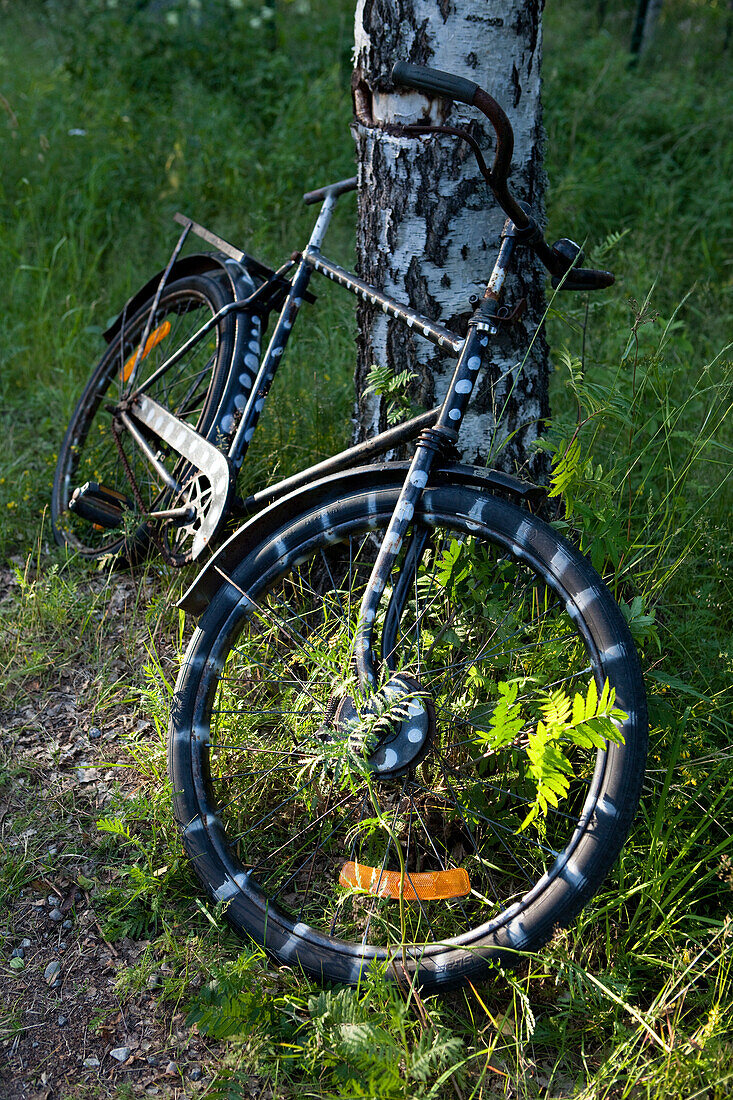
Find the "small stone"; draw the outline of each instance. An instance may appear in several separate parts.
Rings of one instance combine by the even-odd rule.
[[[92,726],[89,730],[88,735],[91,740],[99,739],[102,735],[102,731],[98,727]]]
[[[156,1068],[159,1064],[159,1059],[153,1055],[149,1055],[146,1060],[148,1065]]]
[[[11,953],[11,958],[24,959],[25,955],[24,947],[20,946],[13,949]]]
[[[110,1050],[110,1056],[121,1063],[126,1061],[130,1055],[130,1048],[124,1046]]]
[[[63,921],[62,925],[62,929],[67,931],[73,929],[73,924],[72,920],[68,919]]]
[[[167,1065],[165,1071],[166,1075],[176,1075],[179,1073],[178,1064],[174,1061],[170,1061]]]
[[[57,1024],[60,1028],[66,1026],[68,1022],[68,1018],[62,1015],[57,1018]]]
[[[149,989],[156,989],[161,987],[163,983],[161,975],[156,972],[152,972],[149,976],[146,984]]]
[[[49,914],[50,919],[55,922],[59,922],[63,921],[63,914],[59,908],[54,908]]]
[[[100,1063],[99,1059],[95,1056],[90,1056],[85,1058],[83,1062],[83,1066],[87,1068],[94,1068],[99,1067]]]
[[[62,941],[61,941],[58,946],[59,953],[65,951],[67,946],[66,942]]]
[[[58,904],[58,899],[56,895],[49,895],[46,900],[48,905],[54,907]]]
[[[61,970],[61,964],[57,961],[53,961],[48,964],[44,972],[44,978],[50,985],[57,977]]]
[[[48,848],[48,853],[46,854],[53,856],[57,854],[58,852],[58,847],[54,846]]]
[[[196,1066],[190,1070],[189,1074],[190,1080],[197,1081],[201,1079],[203,1075],[203,1071],[200,1067]]]
[[[23,939],[20,946],[25,949],[25,948],[29,948],[32,946],[32,942],[30,939],[26,938],[24,939]]]
[[[62,983],[61,982],[60,977],[50,983],[50,988],[54,989],[58,989],[60,988]]]

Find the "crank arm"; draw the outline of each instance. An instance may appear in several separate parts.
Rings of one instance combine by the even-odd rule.
[[[146,394],[138,394],[129,410],[129,415],[146,427],[207,479],[211,488],[211,497],[205,510],[198,507],[194,501],[184,507],[194,508],[196,514],[194,522],[197,524],[191,550],[194,560],[207,547],[226,511],[231,481],[230,467],[227,459],[216,447]]]
[[[173,521],[177,521],[181,524],[192,522],[196,517],[196,509],[193,505],[183,507],[151,511],[147,513],[146,518],[157,521],[166,520]]]

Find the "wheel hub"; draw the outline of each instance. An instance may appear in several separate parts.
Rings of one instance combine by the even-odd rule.
[[[339,704],[334,717],[334,725],[344,738],[348,738],[352,748],[363,753],[371,770],[379,776],[390,777],[398,776],[417,766],[424,757],[429,747],[435,725],[434,704],[415,678],[399,674],[391,677],[371,702],[359,713],[351,696],[344,697]]]

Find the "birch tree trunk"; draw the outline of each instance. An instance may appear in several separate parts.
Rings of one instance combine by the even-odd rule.
[[[491,272],[504,220],[465,142],[445,136],[411,138],[385,133],[384,124],[419,122],[469,126],[491,162],[495,137],[489,122],[473,108],[392,86],[390,68],[398,59],[426,65],[466,77],[487,89],[507,111],[515,132],[515,148],[510,185],[519,198],[528,201],[540,223],[544,216],[540,94],[541,16],[544,0],[358,0],[355,25],[354,124],[359,166],[357,270],[366,279],[463,336],[471,309],[469,295],[482,295]],[[548,412],[548,370],[546,341],[535,333],[544,309],[542,268],[521,248],[503,300],[511,305],[524,296],[529,304],[525,317],[492,340],[493,365],[480,380],[458,444],[466,461],[539,476],[544,461],[530,449]],[[357,414],[356,437],[362,440],[386,426],[381,400],[363,394],[371,364],[388,365],[395,373],[409,368],[416,376],[411,396],[428,409],[443,399],[454,362],[369,304],[358,304]]]
[[[637,8],[633,30],[630,50],[634,57],[640,57],[647,51],[653,39],[662,5],[662,0],[639,0]]]

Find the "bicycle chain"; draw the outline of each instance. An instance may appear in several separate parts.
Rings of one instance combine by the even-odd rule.
[[[112,422],[112,433],[114,441],[116,447],[127,478],[131,486],[136,506],[143,516],[148,510],[145,505],[142,495],[130,463],[122,445],[120,423],[114,416]],[[150,537],[164,561],[173,568],[179,568],[186,562],[181,562],[176,556],[169,551],[162,536],[158,531],[161,525],[148,519],[146,525]]]

